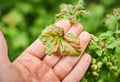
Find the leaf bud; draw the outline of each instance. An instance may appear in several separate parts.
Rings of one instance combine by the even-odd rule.
[[[100,68],[101,68],[103,64],[100,60],[97,64],[97,67]]]
[[[110,70],[117,71],[118,66],[117,68],[117,66],[112,66],[111,65]]]
[[[100,44],[103,49],[105,46],[105,42],[101,42]]]
[[[97,77],[98,76],[100,75],[95,71],[93,71],[92,74]]]
[[[97,70],[98,66],[97,68],[97,65],[91,65],[91,69],[93,70]]]
[[[115,63],[113,64],[117,64],[118,62],[118,60],[116,58],[113,62]]]
[[[106,65],[108,66],[112,66],[112,63],[111,62],[107,62]]]
[[[117,58],[114,56],[112,56],[111,59],[113,61]]]
[[[92,60],[92,64],[95,64],[96,63],[96,59],[93,58]]]

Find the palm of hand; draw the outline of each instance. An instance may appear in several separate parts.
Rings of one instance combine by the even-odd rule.
[[[0,62],[1,69],[0,70],[4,70],[2,71],[0,71],[1,74],[3,74],[3,82],[39,82],[61,82],[59,81],[66,82],[79,82],[82,77],[87,69],[91,60],[90,56],[88,54],[84,54],[81,58],[80,60],[80,57],[72,57],[70,56],[62,57],[55,55],[49,56],[45,55],[45,46],[37,39],[34,43],[27,48],[14,62],[10,63],[7,58],[8,57],[4,57],[7,59],[3,61],[1,60],[0,59],[1,64]],[[82,27],[81,25],[77,23],[72,25],[70,25],[69,21],[65,20],[62,20],[58,22],[55,24],[63,28],[65,32],[70,32],[76,35],[79,35],[81,41],[80,41],[82,48],[82,52],[84,51],[90,40],[90,35],[86,32],[82,32]],[[0,48],[0,55],[2,54],[7,54],[7,49],[3,48]],[[4,52],[1,53],[2,49],[4,49]],[[9,79],[4,79],[4,78],[8,78]],[[2,57],[7,56],[5,55]],[[3,45],[4,46],[4,42]]]

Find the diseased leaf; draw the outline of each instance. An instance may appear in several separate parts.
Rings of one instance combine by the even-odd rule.
[[[76,36],[71,33],[64,34],[64,32],[63,28],[58,27],[55,25],[51,25],[47,27],[46,28],[46,29],[42,31],[41,35],[39,36],[41,37],[39,37],[43,44],[47,47],[46,50],[46,54],[48,55],[57,54],[63,56],[68,56],[66,55],[75,56],[79,56],[81,52],[80,41],[80,39]]]
[[[72,23],[76,22],[80,22],[81,18],[86,12],[85,8],[83,6],[84,2],[83,4],[83,0],[78,0],[78,4],[74,5],[68,4],[62,4],[60,7],[60,13],[56,14],[55,19],[55,21],[58,21],[62,19],[66,19],[70,21]]]

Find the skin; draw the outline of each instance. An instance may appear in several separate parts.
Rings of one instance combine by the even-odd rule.
[[[89,33],[82,31],[83,28],[81,24],[78,23],[72,24],[67,20],[61,20],[55,23],[56,25],[62,27],[60,28],[64,28],[64,32],[66,33],[70,32],[78,36],[79,36],[82,49],[82,57],[79,56],[75,57],[67,56],[63,57],[56,55],[50,55],[52,56],[45,55],[45,46],[41,43],[39,39],[36,40],[26,49],[25,50],[14,62],[10,62],[7,55],[8,55],[7,46],[5,39],[1,31],[0,34],[0,82],[79,82],[84,75],[91,61],[91,56],[88,54],[84,54],[83,53],[88,44],[90,40],[90,36]]]

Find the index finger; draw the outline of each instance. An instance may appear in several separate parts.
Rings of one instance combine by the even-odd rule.
[[[40,59],[44,57],[45,55],[45,49],[46,51],[45,45],[43,45],[41,41],[39,39],[39,38],[33,42],[21,55],[22,56],[24,56],[25,53],[27,53],[36,57]],[[56,23],[54,24],[58,24],[56,25],[62,28],[64,28],[64,32],[68,31],[68,30],[70,27],[71,26],[69,21],[67,20],[61,20]]]
[[[7,52],[8,53],[6,41],[2,32],[0,30],[0,66],[1,66],[6,63],[9,62],[9,61],[7,54],[8,56]]]
[[[73,69],[63,80],[63,82],[80,82],[81,78],[83,77],[89,66],[91,61],[91,56],[88,54],[84,54],[76,65]]]

